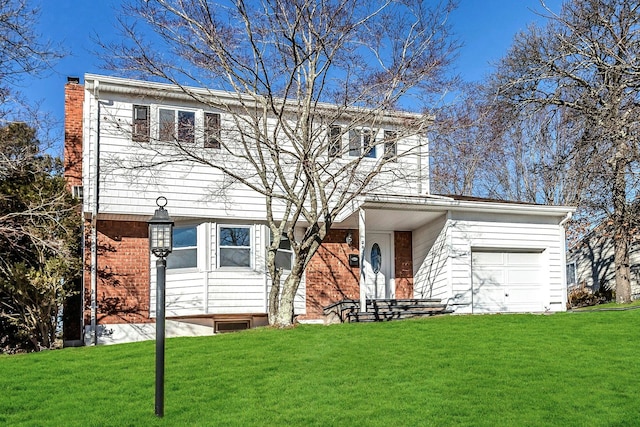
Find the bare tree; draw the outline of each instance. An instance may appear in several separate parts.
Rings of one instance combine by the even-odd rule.
[[[0,5],[0,104],[3,114],[16,113],[7,109],[7,102],[15,109],[16,92],[11,87],[25,77],[34,75],[49,68],[52,62],[61,56],[60,52],[49,42],[44,41],[35,31],[38,17],[38,10],[32,7],[27,0],[5,0]]]
[[[154,144],[156,164],[187,161],[207,165],[225,174],[227,184],[247,187],[264,197],[271,236],[266,265],[273,283],[269,297],[269,318],[272,325],[287,326],[293,322],[293,301],[305,268],[336,219],[339,213],[365,192],[378,190],[391,179],[417,186],[417,169],[399,167],[398,159],[418,152],[425,147],[424,132],[431,119],[425,106],[433,94],[442,90],[448,82],[445,73],[457,45],[449,37],[447,17],[454,4],[445,0],[431,7],[425,1],[303,0],[267,0],[259,2],[234,1],[230,2],[153,0],[128,4],[122,24],[127,39],[119,46],[107,46],[116,55],[111,62],[116,69],[177,84],[196,101],[228,111],[234,122],[233,137],[218,141],[224,154],[217,160],[176,140]],[[289,238],[296,262],[283,282],[275,261],[282,235]],[[214,90],[205,94],[190,89],[185,83],[234,93],[234,102],[222,102]],[[391,113],[399,107],[411,108],[415,113]],[[378,150],[384,150],[375,162],[369,157]],[[294,235],[295,227],[303,229],[302,235]],[[414,144],[402,144],[408,138],[413,138]],[[395,130],[384,134],[382,128]]]
[[[611,215],[615,230],[616,298],[618,302],[627,302],[631,299],[629,265],[629,203],[638,193],[638,144],[637,140],[640,112],[638,108],[640,84],[640,64],[637,59],[640,52],[640,4],[624,0],[569,0],[563,6],[561,12],[555,14],[547,8],[548,24],[543,28],[533,26],[516,37],[512,48],[499,65],[494,79],[499,99],[511,103],[521,116],[532,115],[548,109],[562,110],[566,117],[570,117],[571,131],[575,134],[570,153],[576,159],[573,163],[579,173],[588,178],[583,188],[591,203]]]
[[[496,152],[495,139],[493,139],[488,125],[489,113],[488,104],[480,86],[475,84],[466,84],[461,87],[459,99],[439,110],[432,129],[432,139],[430,153],[432,157],[431,168],[431,191],[442,194],[477,196],[485,195],[488,183],[485,175],[488,171],[488,161]]]

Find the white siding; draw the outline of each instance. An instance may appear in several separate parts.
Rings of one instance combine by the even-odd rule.
[[[211,225],[211,245],[210,260],[212,267],[208,277],[208,313],[212,314],[257,313],[266,313],[266,290],[264,250],[265,246],[264,237],[264,226],[256,224],[252,226],[253,249],[252,258],[253,267],[249,269],[239,268],[217,267],[217,237],[217,225],[237,225],[238,223],[231,220],[225,220]]]
[[[446,215],[443,214],[440,218],[414,231],[412,239],[413,240],[414,298],[447,298],[450,294],[448,277],[449,267],[448,262],[449,252],[447,244],[447,238]]]
[[[213,223],[201,223],[198,227],[198,269],[167,270],[166,291],[166,316],[182,316],[208,314],[255,314],[267,312],[268,293],[270,286],[265,266],[266,238],[268,231],[266,226],[259,224],[251,224],[253,241],[252,268],[217,268],[217,225],[246,225],[246,224],[228,221]],[[306,312],[305,296],[306,292],[304,276],[295,298],[295,314],[302,314]],[[155,316],[156,285],[155,268],[155,259],[151,264],[151,313]]]
[[[302,278],[294,299],[294,314],[299,315],[306,314],[306,276],[303,272]],[[268,311],[268,296],[273,282],[268,275],[265,267],[266,286],[265,297],[265,312]],[[265,254],[266,257],[266,247],[268,244],[269,231],[267,226],[263,227]],[[286,272],[283,272],[281,279],[281,283],[284,283],[287,277]],[[296,229],[296,236],[301,236],[303,232],[301,229]]]
[[[85,211],[92,211],[96,191],[94,182],[96,151],[99,150],[99,193],[100,213],[120,215],[152,215],[156,198],[162,194],[169,202],[168,207],[173,217],[196,218],[217,218],[231,217],[244,220],[263,220],[266,214],[263,197],[243,186],[231,184],[228,179],[211,167],[190,162],[149,166],[153,161],[163,158],[157,154],[164,151],[157,143],[132,143],[130,133],[134,104],[150,105],[151,133],[153,139],[157,110],[165,105],[155,104],[158,100],[142,98],[134,94],[129,95],[100,92],[99,100],[87,89],[85,93],[84,152],[84,169]],[[426,146],[422,152],[408,155],[389,165],[371,185],[371,191],[400,194],[418,194],[428,182],[427,168],[428,164]],[[238,169],[244,166],[237,158],[224,154],[221,150],[196,148],[211,157],[211,162],[238,163]],[[237,139],[232,131],[237,125],[227,113],[221,115],[222,137],[230,143]],[[196,111],[196,122],[201,124],[204,111],[199,105],[173,100],[165,104],[169,108],[182,108]],[[398,153],[410,150],[420,143],[426,144],[426,140],[419,140],[418,136],[408,138],[398,143]],[[376,160],[364,159],[361,168],[375,167]],[[343,158],[335,160],[335,168],[351,160],[346,153]],[[378,157],[382,156],[383,145],[378,145]],[[384,135],[381,130],[376,136],[381,142]],[[412,179],[398,179],[401,174]]]
[[[542,283],[540,289],[545,310],[554,311],[561,311],[565,310],[564,267],[562,252],[565,248],[561,242],[561,231],[559,226],[550,224],[548,219],[534,217],[504,218],[493,218],[489,216],[483,221],[466,219],[462,213],[450,222],[451,243],[452,281],[452,295],[458,297],[455,302],[464,304],[458,307],[458,311],[471,312],[471,249],[519,250],[541,252],[541,265]]]

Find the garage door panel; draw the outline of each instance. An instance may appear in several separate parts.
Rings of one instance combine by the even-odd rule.
[[[500,312],[505,310],[506,307],[505,302],[505,296],[503,291],[498,289],[493,288],[491,289],[484,289],[475,293],[474,291],[474,311],[484,313]]]
[[[526,252],[526,253],[515,252],[513,253],[506,253],[507,264],[514,266],[519,265],[539,265],[539,254],[535,253],[530,253]]]
[[[519,285],[536,285],[540,283],[539,275],[539,269],[521,268],[512,268],[507,271],[506,277],[506,281],[510,286]]]
[[[474,282],[479,285],[486,285],[488,284],[495,285],[493,286],[503,284],[505,279],[503,270],[499,270],[487,268],[482,268],[474,271]]]
[[[504,253],[488,252],[472,252],[472,261],[474,265],[504,265]]]
[[[473,306],[473,311],[481,313],[488,312],[516,312],[543,311],[541,284],[540,253],[530,252],[493,252],[483,251],[481,252],[472,252]]]

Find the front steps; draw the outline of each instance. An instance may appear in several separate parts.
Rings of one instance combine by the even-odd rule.
[[[357,322],[371,322],[396,320],[419,317],[426,317],[450,313],[446,305],[442,303],[440,299],[385,299],[367,300],[367,309],[364,313],[360,311],[360,304],[359,300],[345,299],[330,305],[323,309],[326,323]]]

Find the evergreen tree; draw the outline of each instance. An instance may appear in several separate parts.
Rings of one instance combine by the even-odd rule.
[[[59,313],[65,300],[71,293],[71,284],[81,272],[78,247],[80,234],[80,224],[76,209],[77,203],[66,189],[60,160],[42,152],[34,129],[23,123],[12,123],[0,129],[0,352],[18,349],[37,350],[54,347]]]

